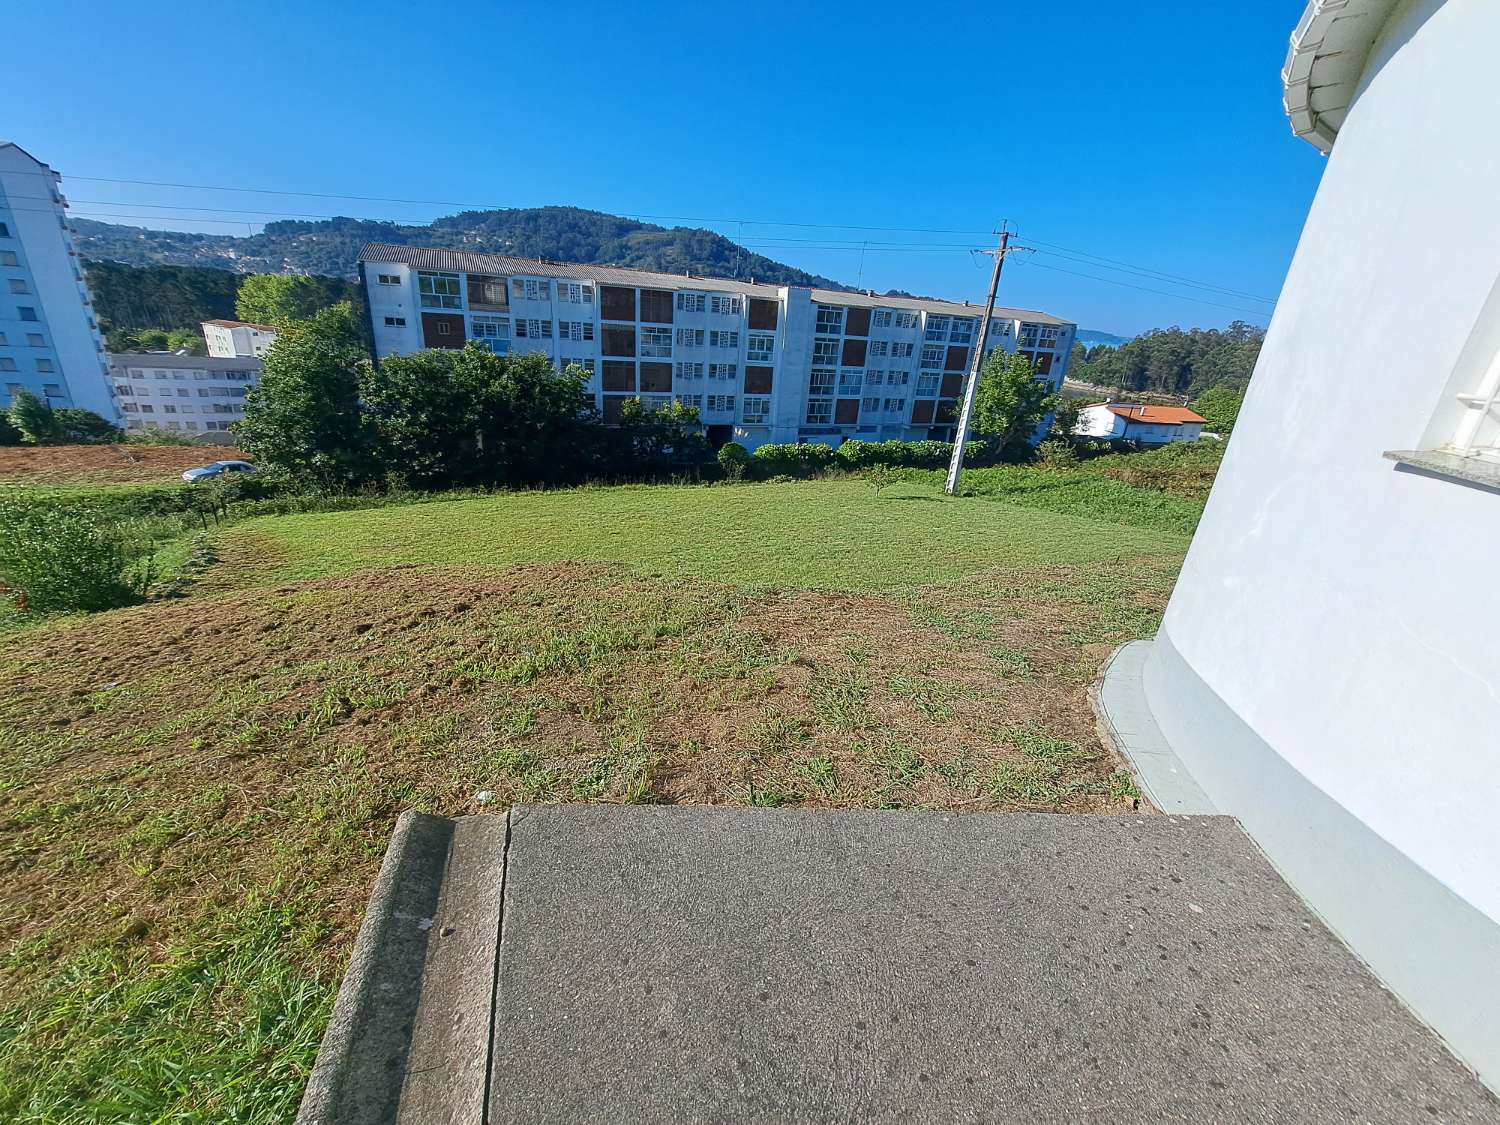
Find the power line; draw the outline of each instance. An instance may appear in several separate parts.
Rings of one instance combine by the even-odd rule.
[[[1250,316],[1263,317],[1267,315],[1266,310],[1252,310],[1163,290],[1138,285],[1118,280],[1047,265],[1033,260],[1025,260],[1025,265],[1098,281],[1118,286],[1166,296],[1176,299],[1199,303],[1242,313]]]
[[[1063,257],[1074,255],[1100,263],[1106,263],[1114,267],[1159,279],[1216,291],[1226,294],[1274,304],[1275,299],[1228,288],[1182,276],[1163,272],[1107,258],[1036,239],[1030,239],[1039,245],[1053,248],[1040,252],[1053,253]]]

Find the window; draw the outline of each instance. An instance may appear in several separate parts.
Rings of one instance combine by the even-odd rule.
[[[419,284],[420,304],[424,307],[457,309],[461,307],[461,292],[459,275],[424,271],[419,271]]]
[[[18,255],[13,251],[0,251],[0,265],[9,266],[18,266],[19,262]]]
[[[149,404],[140,404],[138,408],[140,413],[154,413],[155,409],[153,405]]]
[[[863,385],[863,372],[859,370],[842,370],[839,376],[839,394],[844,395],[858,394]]]
[[[39,357],[36,361],[36,368],[38,372],[49,373],[54,371],[54,365],[52,359]]]
[[[177,397],[187,397],[191,394],[187,388],[177,388],[176,393]]]
[[[774,350],[775,340],[774,335],[764,335],[752,333],[747,337],[747,359],[753,362],[759,361],[763,362],[770,361]]]
[[[377,279],[379,284],[388,285],[396,285],[400,283],[400,279],[398,275],[386,274],[379,274]]]
[[[930,397],[936,395],[940,386],[941,376],[935,374],[931,375],[923,374],[918,378],[915,391],[916,395],[920,397]]]
[[[895,327],[902,329],[910,329],[916,326],[919,314],[909,311],[897,312],[894,317]]]
[[[1022,324],[1020,334],[1020,343],[1023,348],[1035,348],[1037,342],[1039,331],[1039,326],[1034,324]]]
[[[680,362],[675,365],[675,375],[677,379],[701,379],[704,374],[705,365],[700,362],[689,363],[685,362]]]
[[[977,321],[969,318],[955,318],[952,323],[951,333],[949,338],[951,343],[958,344],[967,344],[972,342]]]
[[[582,304],[593,304],[593,286],[579,283],[559,281],[556,283],[557,289],[557,300],[567,303]]]
[[[741,298],[736,295],[716,295],[711,296],[710,305],[710,310],[714,313],[730,315],[739,315],[741,311]]]
[[[708,411],[733,412],[735,408],[736,395],[719,395],[709,394],[707,398],[707,407]]]
[[[174,414],[178,413],[178,407],[175,405],[163,405],[163,413]]]
[[[507,289],[506,280],[500,276],[477,274],[467,274],[467,291],[470,308],[504,309],[508,307]]]
[[[883,370],[867,370],[865,377],[865,386],[872,387],[883,385],[885,374]]]
[[[894,358],[904,358],[913,356],[914,344],[910,342],[892,342],[890,355]]]
[[[27,345],[34,347],[41,347],[45,346],[45,341],[43,336],[38,333],[27,333],[26,336]]]
[[[127,413],[137,413],[139,410],[139,406],[135,403],[121,403],[121,411]]]
[[[10,234],[8,224],[0,222],[0,237],[10,237]]]
[[[512,280],[512,298],[536,301],[547,301],[551,299],[551,282],[544,279],[525,279],[517,278]]]
[[[877,309],[873,315],[873,327],[878,328],[889,328],[892,322],[893,310]]]
[[[24,279],[13,278],[8,280],[9,290],[12,294],[25,294],[30,292],[28,287]]]
[[[881,340],[874,340],[869,343],[868,349],[871,356],[885,356],[888,354],[889,342]]]
[[[7,356],[0,356],[0,371],[14,371],[18,369],[15,359]]]
[[[807,424],[827,424],[832,421],[833,413],[833,401],[829,399],[808,399],[806,420]]]
[[[841,307],[818,305],[816,313],[816,332],[837,334],[842,332],[843,327],[845,310]]]
[[[745,397],[742,402],[742,421],[746,424],[765,424],[769,419],[771,399],[767,397]]]
[[[814,342],[814,347],[812,360],[813,364],[830,365],[838,365],[841,351],[841,343],[840,339],[818,338]]]
[[[991,321],[991,334],[1006,337],[1010,336],[1012,328],[1012,323],[1007,320],[1002,320],[994,317]]]
[[[888,385],[892,387],[908,385],[909,377],[909,372],[903,371],[891,371],[887,373]]]
[[[810,371],[809,384],[809,393],[813,395],[832,395],[837,373],[833,369],[821,368],[815,368]]]
[[[886,398],[883,404],[885,414],[899,415],[904,414],[907,400],[894,398]]]
[[[711,348],[737,349],[739,345],[739,331],[710,331],[709,336],[709,344]]]
[[[738,364],[710,363],[708,367],[708,374],[710,379],[722,379],[730,380],[738,378]]]
[[[35,307],[17,306],[17,314],[19,321],[36,322],[38,318]]]
[[[642,326],[639,335],[639,354],[643,357],[671,357],[673,333],[670,328],[648,327]]]
[[[4,332],[0,332],[0,345],[4,345],[8,343],[6,335]]]
[[[704,313],[706,306],[706,298],[705,294],[679,293],[676,296],[676,307],[679,311]]]
[[[583,369],[591,375],[595,372],[596,359],[589,357],[564,357],[560,362],[560,366],[563,370],[575,366]]]
[[[553,334],[551,320],[525,319],[518,318],[515,322],[515,334],[517,338],[540,339],[551,339]]]
[[[594,326],[593,322],[573,321],[559,321],[558,326],[558,338],[576,341],[592,341],[594,337]]]
[[[861,411],[872,413],[879,410],[881,402],[879,398],[867,397],[861,400]]]
[[[702,410],[703,404],[703,395],[687,395],[677,394],[674,399],[680,404]]]
[[[501,356],[509,352],[510,318],[474,316],[472,320],[470,338],[484,344],[494,353]]]
[[[404,327],[406,323],[405,317],[388,316],[384,317],[384,326],[393,327]]]
[[[920,368],[924,370],[933,369],[941,369],[945,358],[946,350],[942,345],[924,345],[919,362]]]
[[[941,341],[946,339],[949,330],[950,318],[945,316],[928,316],[926,324],[925,339],[931,341]]]
[[[133,397],[134,393],[133,388],[128,384],[116,384],[115,389],[118,396],[125,397]]]
[[[705,331],[701,329],[694,329],[680,328],[676,330],[675,338],[678,346],[703,347],[705,342]]]

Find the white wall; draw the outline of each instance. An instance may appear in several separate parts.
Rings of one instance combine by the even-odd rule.
[[[1334,148],[1282,294],[1225,462],[1166,616],[1164,632],[1207,685],[1298,772],[1491,920],[1500,917],[1500,640],[1494,576],[1500,553],[1500,494],[1395,470],[1382,451],[1417,448],[1500,271],[1500,122],[1494,52],[1500,40],[1500,5],[1490,0],[1407,0],[1393,18]]]

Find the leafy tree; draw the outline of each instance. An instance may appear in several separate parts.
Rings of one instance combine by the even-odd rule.
[[[124,434],[119,428],[95,412],[77,408],[63,408],[53,411],[60,441],[79,443],[98,443],[119,441]]]
[[[206,354],[207,350],[205,341],[200,328],[188,329],[184,328],[170,331],[167,338],[167,350],[174,352],[184,351],[193,354]]]
[[[266,466],[283,470],[320,487],[340,487],[372,480],[380,474],[373,447],[373,432],[360,408],[360,379],[368,365],[353,307],[344,302],[284,331],[266,356],[261,383],[247,392],[244,420],[234,427],[240,445]]]
[[[31,392],[23,389],[15,394],[9,413],[10,421],[21,434],[24,442],[30,444],[54,444],[62,440],[62,432],[55,412],[51,405]]]
[[[1194,404],[1195,410],[1208,420],[1210,431],[1228,435],[1233,429],[1244,400],[1245,388],[1221,384],[1211,388],[1200,395]]]
[[[314,279],[300,275],[254,274],[244,278],[240,285],[235,304],[236,314],[239,320],[279,326],[311,318],[324,304],[320,287]]]
[[[123,260],[141,253],[139,244],[131,255],[108,253],[115,261],[87,261],[85,265],[87,279],[99,317],[115,331],[145,328],[195,328],[202,320],[232,318],[240,276],[230,270],[179,265],[125,265]]]
[[[1198,395],[1220,383],[1244,384],[1251,376],[1264,336],[1264,329],[1237,320],[1224,329],[1186,331],[1176,328],[1152,330],[1116,348],[1100,345],[1088,350],[1084,364],[1070,368],[1071,377],[1083,382],[1116,388],[1125,392],[1149,392],[1170,395]]]
[[[661,409],[647,409],[638,397],[624,402],[619,422],[606,434],[614,448],[604,467],[609,472],[619,474],[666,472],[702,463],[708,456],[707,441],[699,431],[700,415],[698,409],[675,401]]]
[[[1058,401],[1047,385],[1038,379],[1030,361],[1021,353],[1009,353],[997,348],[986,360],[977,392],[974,429],[994,442],[1001,461],[1018,462],[1026,460],[1031,456],[1037,431],[1046,415],[1056,407]]]
[[[1078,425],[1081,412],[1086,404],[1086,400],[1058,395],[1053,414],[1053,419],[1049,438],[1071,443]]]
[[[22,444],[23,436],[20,430],[14,425],[7,412],[0,411],[0,446],[14,446]]]

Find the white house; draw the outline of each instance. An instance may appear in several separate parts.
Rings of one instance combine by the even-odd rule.
[[[55,406],[87,409],[116,424],[122,420],[111,395],[104,346],[67,215],[59,174],[12,142],[0,141],[0,408],[8,406],[18,392],[27,390]]]
[[[1148,788],[1179,812],[1206,805],[1237,816],[1288,880],[1361,957],[1490,1084],[1500,1083],[1500,611],[1495,580],[1500,552],[1500,120],[1499,5],[1492,0],[1313,0],[1296,28],[1284,74],[1285,101],[1297,133],[1329,157],[1221,470],[1159,633],[1148,649],[1117,654],[1101,687],[1105,708]]]
[[[1207,420],[1189,409],[1181,407],[1118,403],[1111,402],[1089,405],[1081,410],[1074,434],[1155,446],[1198,439]]]
[[[217,320],[201,321],[201,327],[210,356],[225,358],[244,357],[262,358],[277,338],[277,330],[274,326],[231,320]]]
[[[733,439],[751,448],[767,442],[815,442],[836,445],[845,439],[950,439],[983,308],[965,303],[826,290],[419,247],[370,244],[361,253],[360,266],[376,360],[433,347],[458,349],[475,340],[500,353],[543,352],[558,366],[577,365],[589,372],[589,391],[607,420],[634,396],[650,407],[677,401],[698,408],[712,443]],[[1062,386],[1076,326],[1044,312],[995,308],[989,345],[1025,354],[1051,388]]]

